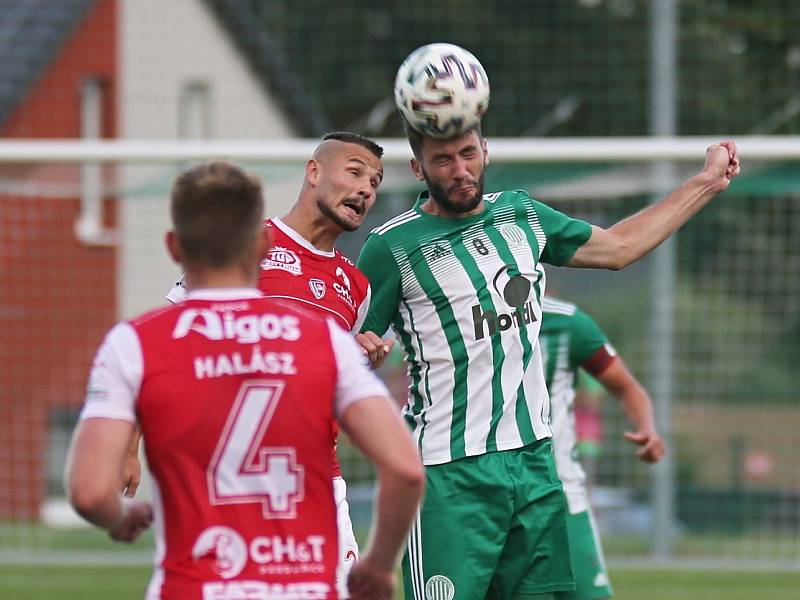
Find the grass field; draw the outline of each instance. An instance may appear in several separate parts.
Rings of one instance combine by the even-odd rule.
[[[648,557],[647,539],[609,538],[605,545],[611,561],[611,576],[616,600],[724,600],[795,600],[800,597],[800,569],[793,569],[798,563],[798,539],[793,533],[764,539],[757,535],[719,536],[683,536],[676,547],[676,557],[681,560],[681,569],[653,568],[635,563],[619,561],[619,557]],[[91,528],[53,529],[32,525],[0,525],[0,599],[25,600],[140,600],[150,576],[149,562],[153,547],[152,532],[148,532],[132,546],[112,544],[105,533]],[[790,565],[788,571],[733,569],[731,564],[758,566],[759,560],[772,559],[774,564]],[[694,565],[692,557],[716,557],[725,570],[710,570],[707,561],[702,570],[686,569],[685,565]],[[359,532],[361,541],[367,538],[365,532]],[[85,566],[99,563],[107,566]],[[400,592],[396,600],[403,600]]]
[[[766,598],[773,600],[797,600],[800,587],[800,572],[762,572],[638,569],[611,569],[611,575],[618,600],[752,600]],[[0,566],[0,597],[18,600],[141,600],[150,572],[149,567],[137,566],[133,567],[31,566]],[[403,597],[401,592],[396,599]]]

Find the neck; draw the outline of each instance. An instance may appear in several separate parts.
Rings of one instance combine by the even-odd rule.
[[[332,224],[330,220],[317,212],[311,212],[303,209],[298,202],[281,220],[320,251],[329,252],[333,251],[335,242],[340,232],[337,228],[332,231]]]
[[[219,269],[187,269],[185,278],[187,290],[223,288],[254,288],[257,284],[255,273],[251,275],[245,273],[242,269],[235,267],[230,267]]]

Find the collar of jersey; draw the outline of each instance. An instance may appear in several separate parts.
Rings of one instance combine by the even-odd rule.
[[[330,258],[335,256],[335,251],[324,251],[317,248],[296,231],[287,225],[279,218],[276,217],[271,219],[274,225],[294,241],[310,252]]]
[[[255,288],[248,288],[203,288],[190,291],[187,295],[187,300],[240,300],[256,298],[263,296],[262,292]]]
[[[424,217],[454,224],[470,223],[474,221],[479,220],[486,216],[489,210],[489,204],[485,202],[484,210],[479,213],[465,217],[458,218],[444,217],[428,213],[421,208],[422,204],[427,201],[430,197],[428,190],[424,190],[419,195],[413,207],[413,210],[420,215]]]

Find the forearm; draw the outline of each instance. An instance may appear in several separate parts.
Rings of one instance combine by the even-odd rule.
[[[629,265],[650,252],[669,237],[712,200],[721,190],[721,183],[718,178],[710,178],[703,173],[688,180],[660,201],[611,227],[608,232],[620,239],[627,250],[623,260],[625,266]]]
[[[422,477],[416,480],[392,476],[384,476],[379,479],[378,496],[376,502],[376,518],[373,528],[373,537],[367,551],[375,564],[384,569],[390,570],[395,568],[402,548],[406,540],[410,526],[415,516],[424,485]]]
[[[579,248],[567,265],[571,267],[590,268],[600,268],[619,270],[628,266],[650,252],[664,241],[714,198],[724,188],[720,180],[702,172],[687,181],[660,201],[619,222],[607,229],[595,227],[588,242]]]
[[[637,431],[656,431],[652,404],[648,394],[640,385],[632,385],[620,391],[618,397],[627,416],[630,422]]]

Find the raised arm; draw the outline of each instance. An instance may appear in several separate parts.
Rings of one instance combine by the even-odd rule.
[[[602,385],[607,390],[621,402],[628,418],[636,430],[625,433],[625,438],[639,446],[636,455],[642,462],[654,463],[659,461],[666,451],[665,443],[658,433],[654,423],[652,406],[649,396],[643,387],[629,371],[620,357],[616,357],[604,370],[595,376]]]
[[[707,148],[705,165],[700,173],[686,181],[678,188],[656,203],[606,229],[593,226],[590,239],[579,248],[567,263],[569,267],[622,269],[646,255],[670,236],[717,195],[726,189],[732,179],[740,173],[738,153],[734,141],[725,141]]]

